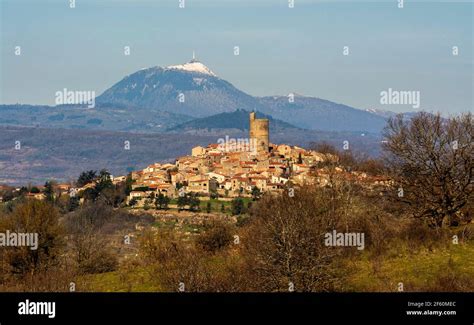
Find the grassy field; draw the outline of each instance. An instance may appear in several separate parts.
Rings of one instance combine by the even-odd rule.
[[[474,243],[471,241],[466,243],[433,250],[423,249],[411,253],[409,249],[393,251],[383,255],[379,259],[372,257],[368,251],[355,258],[351,258],[341,269],[343,291],[366,292],[391,292],[398,291],[398,283],[403,283],[404,291],[440,291],[439,279],[443,279],[449,281],[443,286],[450,286],[449,282],[453,277],[459,280],[466,279],[474,279]],[[90,275],[82,277],[79,282],[85,288],[91,291],[119,292],[134,291],[146,292],[151,291],[160,291],[159,279],[154,277],[149,267],[140,266],[128,270],[121,269],[117,271],[102,274]]]
[[[79,291],[83,290],[97,292],[157,292],[162,291],[159,284],[159,281],[152,276],[152,272],[150,267],[134,267],[132,268],[122,268],[116,271],[107,273],[86,275],[78,279],[77,290]]]
[[[345,282],[345,290],[352,291],[380,291],[385,292],[398,291],[398,284],[403,283],[403,291],[450,291],[456,289],[452,286],[472,285],[474,281],[474,242],[472,240],[457,245],[453,244],[444,247],[433,249],[423,248],[414,252],[406,247],[398,247],[378,258],[371,257],[369,252],[364,252],[358,259],[351,259],[346,266],[348,270],[352,270]]]

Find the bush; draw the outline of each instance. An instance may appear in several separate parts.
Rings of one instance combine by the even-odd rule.
[[[70,244],[73,256],[80,273],[101,273],[115,270],[118,265],[118,260],[117,256],[110,247],[110,235],[127,228],[130,227],[138,221],[139,217],[130,215],[115,210],[111,207],[102,203],[94,203],[83,207],[68,216],[65,221],[66,226],[70,235]]]
[[[241,197],[233,199],[231,205],[231,210],[233,215],[239,215],[243,213],[244,211],[244,203]]]
[[[85,274],[92,274],[108,272],[115,271],[118,266],[118,260],[116,254],[107,249],[95,249],[89,252],[92,253],[84,259],[80,261],[79,265],[79,272]]]
[[[196,242],[200,247],[206,251],[211,252],[215,252],[224,248],[228,246],[232,243],[233,239],[233,234],[230,226],[222,222],[214,222],[206,226],[207,230],[197,238]]]
[[[0,249],[0,266],[1,270],[0,274],[5,273],[15,274],[22,276],[28,273],[35,274],[59,263],[59,258],[63,252],[64,244],[64,231],[59,222],[59,213],[56,208],[47,202],[34,200],[27,200],[14,206],[13,211],[0,219],[0,232],[5,233],[8,229],[10,232],[31,233],[38,233],[38,246],[36,250],[31,250],[30,247],[9,247]]]

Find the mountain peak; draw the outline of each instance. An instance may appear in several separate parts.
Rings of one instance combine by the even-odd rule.
[[[166,69],[183,70],[183,71],[194,72],[210,75],[216,77],[217,75],[213,72],[205,65],[196,59],[194,57],[192,60],[184,64],[178,65],[174,65],[166,67]]]

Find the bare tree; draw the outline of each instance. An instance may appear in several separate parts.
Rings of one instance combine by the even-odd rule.
[[[466,205],[472,199],[473,191],[474,148],[473,141],[474,131],[472,113],[467,113],[454,118],[445,119],[440,116],[422,112],[418,114],[409,121],[400,116],[390,119],[384,133],[386,140],[383,146],[385,154],[385,159],[395,183],[394,193],[396,199],[406,204],[415,217],[427,219],[432,227],[441,227],[446,220],[451,224],[455,224],[462,218],[468,217]]]
[[[254,291],[287,291],[293,289],[297,291],[328,291],[333,290],[337,279],[332,263],[334,259],[341,252],[337,248],[325,246],[324,237],[326,233],[338,227],[340,219],[339,214],[343,211],[333,211],[329,192],[310,186],[295,191],[294,196],[284,193],[279,196],[267,196],[262,199],[256,208],[248,232],[242,236],[246,249],[244,253],[247,259],[250,269],[249,276],[253,277]]]
[[[15,206],[12,212],[0,217],[0,232],[8,231],[18,233],[24,233],[37,234],[37,246],[35,250],[27,246],[9,247],[0,249],[0,277],[9,273],[20,276],[28,274],[34,275],[58,264],[64,247],[64,230],[59,221],[59,211],[49,203],[44,201],[31,200],[27,200]]]
[[[84,274],[91,273],[101,273],[115,270],[118,265],[118,259],[111,246],[111,236],[107,232],[110,224],[117,223],[114,228],[120,229],[122,225],[117,222],[116,212],[110,207],[103,203],[94,203],[83,207],[75,212],[67,216],[65,222],[68,233],[69,245],[71,249],[73,259],[76,263],[79,272]]]

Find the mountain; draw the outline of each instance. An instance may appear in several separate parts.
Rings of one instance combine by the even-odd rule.
[[[241,91],[228,82],[217,76],[212,70],[202,63],[194,59],[186,64],[164,67],[154,67],[138,71],[126,77],[114,85],[97,98],[96,102],[109,105],[118,105],[132,109],[140,108],[155,109],[200,118],[241,109],[248,111],[257,110],[278,119],[283,120],[298,127],[310,129],[329,131],[380,132],[385,125],[386,117],[367,111],[356,109],[352,107],[313,97],[295,96],[294,102],[290,102],[286,96],[254,97]],[[184,101],[180,102],[180,93]]]
[[[258,106],[258,101],[253,97],[237,89],[230,83],[220,78],[202,63],[196,60],[192,60],[186,64],[166,67],[154,67],[140,70],[126,77],[108,89],[96,99],[97,103],[102,104],[123,106],[130,109],[137,108],[157,109],[164,111],[197,117],[204,117],[223,112],[230,112],[240,108],[251,110]]]
[[[170,131],[182,131],[211,130],[215,131],[220,130],[231,129],[245,131],[249,130],[249,111],[240,109],[233,112],[225,112],[203,118],[195,119],[168,129]],[[277,132],[284,131],[288,129],[298,129],[298,128],[281,120],[275,119],[271,116],[257,112],[257,118],[267,118],[270,122],[270,132]]]
[[[291,103],[286,96],[254,97],[236,88],[232,84],[216,75],[212,70],[202,63],[194,59],[187,63],[165,67],[153,67],[140,70],[127,76],[102,93],[95,101],[95,107],[90,109],[79,105],[44,106],[22,105],[0,105],[0,124],[45,127],[138,132],[164,132],[189,121],[241,109],[247,111],[258,111],[278,120],[284,121],[299,128],[314,130],[344,132],[379,133],[385,125],[387,117],[391,116],[391,112],[366,111],[314,97],[296,96]],[[209,123],[214,121],[202,120],[195,123]]]
[[[377,133],[381,131],[386,123],[386,118],[375,114],[345,105],[318,98],[295,95],[291,103],[287,96],[280,96],[262,97],[258,98],[261,111],[274,117],[303,128],[316,130],[329,131],[356,131]]]

